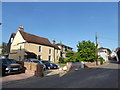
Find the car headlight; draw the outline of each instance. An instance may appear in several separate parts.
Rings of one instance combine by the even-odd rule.
[[[9,70],[11,68],[6,68],[6,70]]]

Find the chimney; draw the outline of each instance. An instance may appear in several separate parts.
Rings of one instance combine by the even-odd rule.
[[[60,45],[62,45],[62,41],[60,41]]]
[[[20,31],[24,31],[24,27],[22,25],[17,29]]]
[[[52,44],[55,44],[56,41],[54,40],[52,40]]]

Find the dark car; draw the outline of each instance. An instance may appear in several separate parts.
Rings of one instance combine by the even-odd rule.
[[[43,64],[43,67],[45,71],[46,69],[46,65],[45,67],[44,63],[42,63],[42,61],[35,59],[30,59],[28,60],[24,60],[24,62],[31,62],[35,63]]]
[[[2,62],[2,74],[3,76],[7,74],[13,73],[22,72],[23,70],[22,66],[20,64],[16,63],[17,62],[13,59],[0,59]]]
[[[41,61],[46,65],[46,69],[57,69],[58,67],[56,64],[49,61]]]

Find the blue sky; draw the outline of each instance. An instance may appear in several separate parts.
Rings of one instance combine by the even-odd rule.
[[[95,43],[95,34],[97,31],[98,35],[98,42],[102,45],[100,46],[112,49],[116,48],[118,45],[118,3],[116,2],[35,2],[27,2],[5,3],[5,1],[2,5],[2,23],[3,21],[2,30],[2,40],[6,42],[8,42],[10,36],[12,32],[17,32],[18,26],[23,25],[26,32],[47,38],[51,41],[55,38],[57,44],[61,41],[65,44],[70,46],[74,48],[75,52],[77,50],[76,46],[78,42],[79,41],[86,40],[90,40]]]

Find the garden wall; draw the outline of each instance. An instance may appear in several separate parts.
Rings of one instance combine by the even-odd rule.
[[[31,74],[35,76],[43,76],[44,72],[43,65],[41,64],[29,62],[24,62],[24,66],[26,69],[25,73]]]
[[[84,62],[85,67],[89,67],[96,66],[96,62],[91,62],[93,63],[89,62]],[[100,65],[100,61],[98,61],[98,65]]]
[[[74,70],[78,70],[82,68],[84,68],[84,63],[82,62],[68,62],[67,65],[67,71]]]

